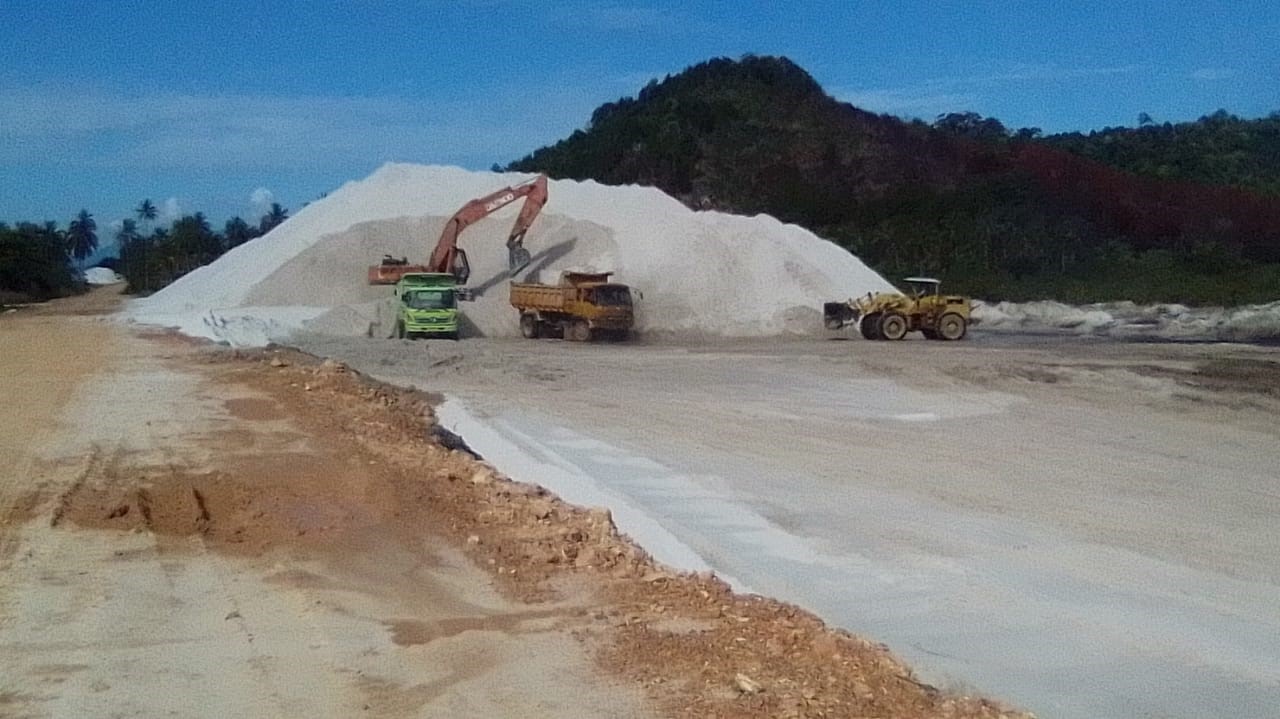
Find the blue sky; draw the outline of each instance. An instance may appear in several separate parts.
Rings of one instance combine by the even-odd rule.
[[[969,110],[1001,119],[1008,126],[1060,131],[1133,124],[1143,111],[1159,121],[1187,121],[1221,108],[1250,118],[1280,109],[1280,3],[1243,0],[1236,2],[1063,1],[1053,2],[795,0],[787,3],[696,0],[679,2],[512,0],[293,2],[97,0],[0,0],[0,220],[68,220],[83,206],[106,228],[148,197],[170,214],[202,210],[218,225],[234,214],[255,218],[272,199],[294,209],[388,161],[459,164],[476,170],[513,160],[582,126],[596,105],[635,93],[644,83],[713,56],[780,53],[796,61],[838,98],[874,111],[930,119],[942,112]]]

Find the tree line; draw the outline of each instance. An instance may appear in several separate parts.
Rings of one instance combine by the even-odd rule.
[[[104,260],[101,264],[119,272],[126,280],[126,293],[149,294],[167,285],[193,269],[213,261],[231,249],[266,234],[288,218],[288,210],[276,202],[254,225],[237,216],[226,221],[220,231],[215,230],[202,212],[183,216],[164,226],[157,225],[159,210],[148,198],[136,207],[133,217],[123,220],[114,235],[106,240],[116,242],[119,256]],[[84,264],[103,243],[96,220],[88,210],[81,210],[63,231],[56,222],[0,224],[0,302],[41,301],[82,291]]]

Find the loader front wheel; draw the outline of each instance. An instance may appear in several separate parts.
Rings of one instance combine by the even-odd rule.
[[[522,336],[527,339],[536,339],[539,335],[539,323],[536,317],[532,314],[523,314],[520,318],[520,328]]]
[[[945,313],[939,320],[937,327],[938,334],[942,339],[950,341],[959,340],[963,338],[967,333],[967,322],[963,317],[956,313]]]
[[[875,340],[880,339],[879,332],[879,324],[881,316],[879,313],[872,313],[863,316],[859,324],[859,330],[864,339],[871,340]]]
[[[896,313],[887,313],[880,319],[879,326],[879,333],[885,340],[895,341],[903,339],[908,331],[908,324],[906,319],[903,315]]]

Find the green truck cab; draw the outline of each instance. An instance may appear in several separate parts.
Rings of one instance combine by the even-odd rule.
[[[463,289],[458,287],[456,278],[450,273],[407,273],[396,283],[394,291],[396,306],[395,337],[400,338],[415,338],[421,336],[443,337],[458,340],[459,320],[458,302]]]

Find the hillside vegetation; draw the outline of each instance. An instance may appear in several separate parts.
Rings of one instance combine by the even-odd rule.
[[[889,277],[910,273],[940,274],[950,289],[1004,299],[1054,298],[1076,302],[1115,299],[1213,304],[1260,302],[1280,299],[1280,216],[1277,117],[1248,122],[1220,112],[1197,122],[1041,138],[1038,129],[1010,130],[994,119],[963,112],[944,115],[931,124],[869,113],[831,98],[807,72],[785,58],[747,56],[740,60],[714,59],[648,85],[636,95],[600,106],[584,128],[511,164],[508,169],[546,172],[554,177],[654,185],[694,207],[748,214],[766,213],[807,227],[849,249]]]

